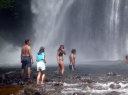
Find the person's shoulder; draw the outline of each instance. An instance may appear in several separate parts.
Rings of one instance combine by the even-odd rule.
[[[31,47],[29,46],[26,47],[29,49],[31,49]]]
[[[74,57],[74,54],[71,53],[71,57]]]
[[[26,46],[24,45],[21,47],[24,48]]]
[[[26,45],[23,45],[22,47],[23,51],[26,47]]]
[[[72,57],[72,54],[68,55],[71,57]]]
[[[42,52],[41,55],[44,55],[46,53]]]

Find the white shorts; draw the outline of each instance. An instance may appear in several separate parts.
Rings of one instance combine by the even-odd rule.
[[[46,69],[45,63],[41,61],[39,62],[37,62],[37,71],[42,71]]]

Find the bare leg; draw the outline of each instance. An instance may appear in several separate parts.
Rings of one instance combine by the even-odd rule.
[[[57,73],[58,75],[60,71],[60,68],[58,64]]]
[[[30,66],[29,68],[28,66],[28,78],[30,78],[31,70]]]
[[[40,75],[41,77],[41,72],[39,70],[37,77],[37,85],[39,85]]]
[[[62,75],[64,75],[64,69],[65,71],[64,66],[63,61],[61,65],[62,67]]]
[[[42,80],[41,84],[44,84],[45,75],[45,71],[44,69],[42,76]]]
[[[64,66],[63,61],[60,62],[61,69],[61,73],[63,76],[64,72]]]
[[[58,75],[61,71],[61,64],[58,64],[57,73]]]
[[[21,72],[21,76],[23,79],[24,75],[24,69],[22,69]]]

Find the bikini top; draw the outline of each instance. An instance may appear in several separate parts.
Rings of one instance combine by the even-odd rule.
[[[60,51],[59,56],[63,56],[63,53],[61,52]]]

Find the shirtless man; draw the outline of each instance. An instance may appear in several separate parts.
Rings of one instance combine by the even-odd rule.
[[[128,62],[128,56],[127,54],[123,62],[125,64],[127,64]]]
[[[70,60],[69,69],[73,71],[76,69],[75,58],[76,51],[77,50],[73,49],[72,48],[71,53],[69,57]]]
[[[28,72],[28,79],[30,79],[31,67],[31,60],[33,65],[33,57],[32,56],[30,44],[31,44],[30,40],[25,40],[25,45],[22,47],[21,52],[21,57],[22,69],[21,74],[22,78],[24,75],[24,71],[26,66],[27,66]]]

